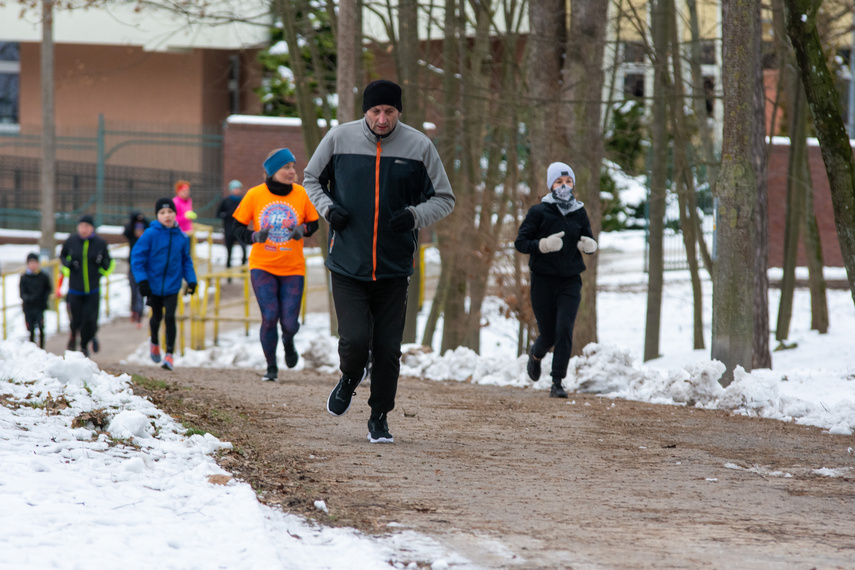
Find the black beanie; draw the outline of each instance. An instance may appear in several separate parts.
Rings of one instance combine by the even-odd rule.
[[[95,226],[94,218],[91,215],[87,214],[83,214],[78,221],[78,223],[86,223],[90,225]]]
[[[363,93],[363,113],[376,106],[381,105],[387,105],[395,107],[400,112],[402,112],[402,91],[400,86],[393,82],[388,80],[377,80],[367,85]]]
[[[39,256],[35,253],[29,253],[27,257],[27,262],[28,262],[32,260],[39,261]]]
[[[166,207],[170,208],[172,211],[177,213],[176,207],[172,199],[165,197],[157,200],[155,208],[155,216],[162,209]]]

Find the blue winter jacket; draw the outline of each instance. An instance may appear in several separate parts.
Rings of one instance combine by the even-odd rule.
[[[137,283],[147,280],[154,296],[168,296],[180,291],[183,279],[190,283],[196,283],[197,280],[189,250],[189,239],[176,224],[173,228],[167,228],[156,220],[150,223],[149,227],[145,230],[132,249],[130,262],[132,272]]]

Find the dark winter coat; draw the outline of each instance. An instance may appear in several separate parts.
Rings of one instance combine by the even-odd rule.
[[[142,224],[143,231],[149,227],[149,221],[141,212],[132,212],[129,217],[129,221],[124,227],[123,235],[125,236],[128,241],[131,251],[139,238],[135,235],[135,231],[137,223]]]
[[[101,277],[110,275],[115,267],[115,261],[111,258],[107,243],[101,237],[94,233],[87,239],[83,239],[76,233],[68,238],[63,245],[60,254],[60,260],[63,266],[63,273],[69,280],[69,294],[90,294],[98,291]]]
[[[390,217],[406,208],[413,214],[416,228],[428,227],[449,214],[454,207],[455,199],[445,171],[435,147],[427,136],[400,121],[391,133],[384,137],[374,134],[363,119],[334,127],[323,138],[304,171],[304,186],[318,213],[328,220],[330,207],[341,207],[350,215],[347,225],[342,231],[330,231],[326,266],[332,271],[361,280],[372,280],[413,275],[418,231],[396,233],[389,226]]]
[[[51,279],[48,274],[43,271],[35,273],[26,272],[21,276],[19,284],[20,296],[23,302],[23,309],[25,313],[44,312],[48,307],[49,298],[52,292],[52,284]]]
[[[554,203],[542,202],[531,207],[519,229],[515,245],[517,250],[525,254],[530,254],[529,267],[533,273],[552,276],[567,277],[580,275],[586,268],[582,255],[576,245],[582,236],[593,238],[590,222],[584,207],[564,215]],[[562,231],[566,232],[562,238],[563,246],[561,250],[544,254],[539,250],[539,240]]]
[[[131,253],[130,265],[136,282],[148,281],[150,289],[154,295],[165,297],[179,292],[182,285],[182,279],[195,284],[197,280],[189,250],[190,239],[181,230],[177,224],[171,228],[167,228],[155,219],[150,225],[136,243]]]
[[[222,200],[217,211],[217,216],[223,220],[223,227],[225,235],[229,235],[233,234],[235,221],[233,215],[239,205],[242,198],[241,196],[230,195]]]

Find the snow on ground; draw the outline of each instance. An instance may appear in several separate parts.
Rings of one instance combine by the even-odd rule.
[[[466,560],[428,538],[409,532],[370,537],[347,529],[322,528],[259,504],[249,486],[229,479],[224,486],[210,481],[229,477],[211,458],[216,450],[229,445],[208,435],[185,435],[185,430],[147,401],[132,395],[128,376],[109,376],[76,352],[54,357],[24,342],[23,319],[11,309],[6,314],[11,339],[0,344],[0,470],[0,512],[15,514],[0,518],[0,566],[36,568],[82,568],[90,564],[92,551],[107,564],[132,568],[388,568],[429,564],[436,569],[472,567]],[[855,427],[855,308],[848,290],[828,291],[831,326],[826,336],[809,330],[809,294],[796,290],[790,339],[797,347],[773,354],[773,369],[736,373],[736,381],[724,390],[718,383],[723,365],[710,359],[708,350],[692,351],[692,291],[686,272],[666,273],[660,349],[663,357],[642,364],[646,296],[642,269],[643,231],[600,235],[603,258],[598,299],[600,343],[587,346],[582,356],[573,359],[565,385],[572,390],[656,403],[718,409],[817,426],[836,434],[852,434]],[[546,390],[552,356],[544,358],[544,377],[533,383],[525,375],[525,357],[516,357],[516,323],[501,316],[501,300],[490,298],[485,304],[481,356],[463,347],[441,354],[415,345],[405,346],[401,373],[433,380],[449,380]],[[244,367],[265,370],[255,327],[248,337],[238,330],[221,336],[219,345],[176,357],[176,366]],[[297,366],[335,372],[339,361],[326,314],[310,314],[295,340],[302,356]],[[111,419],[106,434],[96,434],[91,423],[75,428],[74,419],[103,408]],[[705,344],[710,342],[711,285],[704,280]],[[118,308],[128,305],[127,287],[111,286],[111,300]],[[145,342],[127,360],[151,364]],[[4,293],[8,305],[16,301],[17,282],[11,277]],[[770,290],[770,315],[775,323],[779,291]],[[604,262],[609,252],[630,259],[611,266]],[[849,476],[835,468],[813,470],[828,477]],[[0,248],[0,263],[22,254]],[[419,331],[430,308],[427,303],[420,317]],[[828,278],[840,278],[840,270],[828,269]],[[763,473],[788,477],[791,473]]]
[[[49,354],[28,343],[0,341],[0,527],[0,568],[40,568],[84,569],[97,560],[99,566],[122,568],[244,568],[248,569],[405,568],[412,564],[462,568],[473,567],[463,558],[446,550],[430,538],[409,531],[370,537],[349,529],[321,527],[259,504],[250,485],[235,481],[213,461],[212,452],[232,446],[208,434],[186,436],[184,428],[148,401],[131,393],[128,375],[116,377],[103,372],[79,353],[68,352],[64,357]],[[105,433],[96,433],[91,417],[97,417],[100,409],[110,418]]]

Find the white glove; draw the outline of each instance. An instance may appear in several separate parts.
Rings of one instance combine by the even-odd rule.
[[[566,232],[562,231],[548,236],[539,240],[538,246],[540,251],[545,254],[552,252],[556,252],[562,249],[563,245],[562,238]]]
[[[577,244],[579,251],[586,254],[592,254],[596,252],[598,248],[598,244],[595,240],[591,238],[586,236],[582,236]]]

